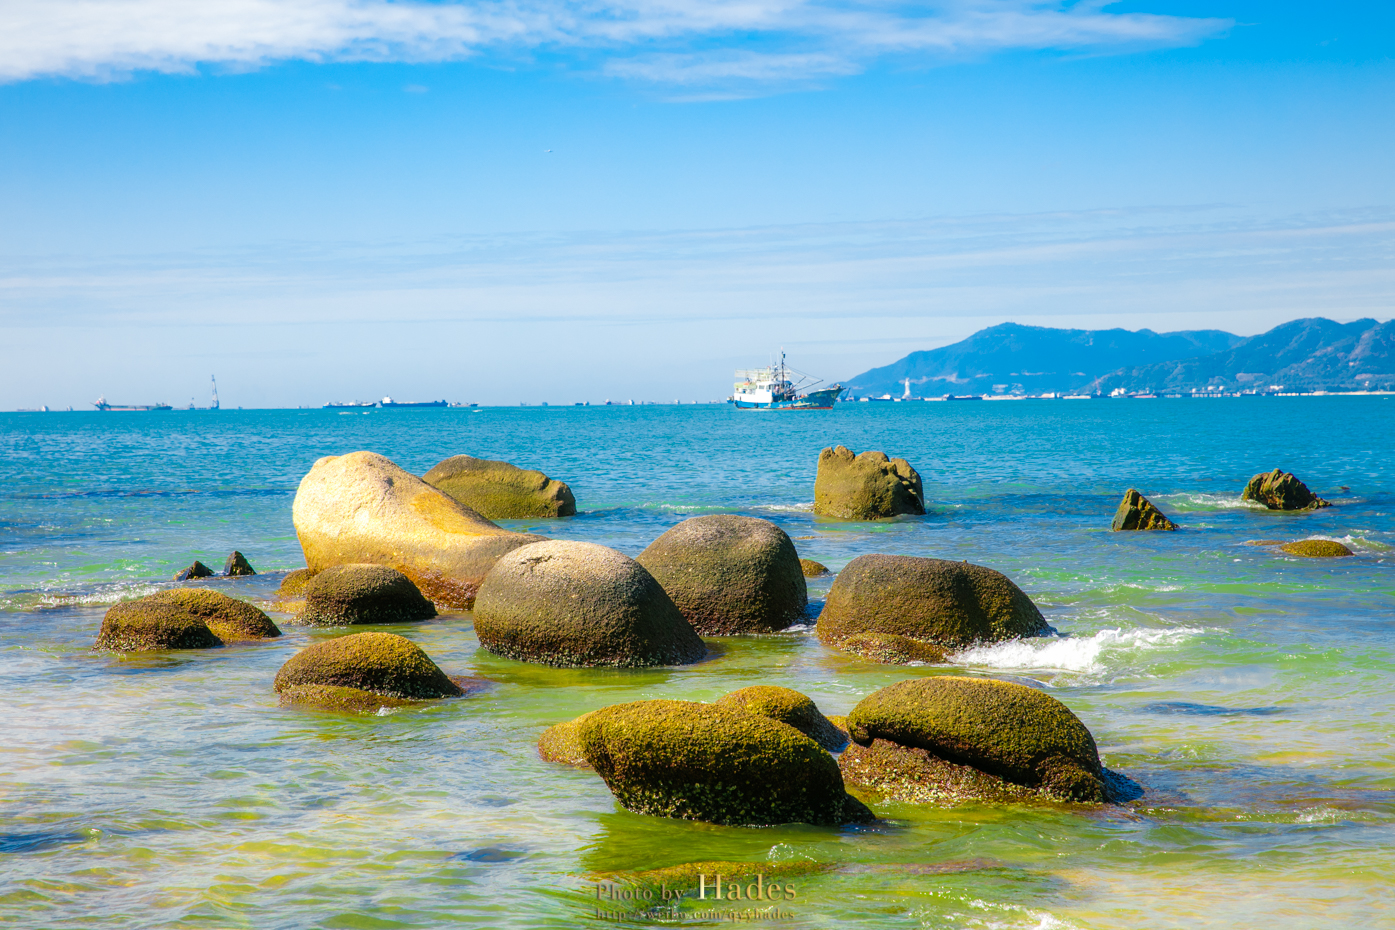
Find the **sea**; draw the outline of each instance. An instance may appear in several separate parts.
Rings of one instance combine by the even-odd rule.
[[[1395,396],[1313,396],[1126,400],[843,404],[828,412],[767,413],[707,405],[0,414],[0,925],[30,928],[358,928],[768,925],[801,928],[1366,928],[1395,925]],[[634,556],[671,525],[700,514],[739,513],[774,521],[804,555],[837,570],[860,554],[877,552],[971,561],[1005,572],[1039,604],[1056,634],[965,650],[947,666],[879,666],[823,648],[811,626],[831,581],[811,579],[809,621],[774,635],[709,639],[713,655],[693,666],[652,670],[560,669],[505,660],[479,649],[468,611],[389,629],[418,642],[449,674],[482,676],[491,686],[467,697],[368,717],[280,708],[271,686],[278,667],[304,646],[346,632],[293,627],[272,598],[284,572],[304,565],[290,516],[296,486],[318,457],[370,449],[419,474],[456,453],[507,460],[569,482],[580,510],[574,518],[506,522],[513,529],[604,544]],[[775,683],[809,694],[826,714],[845,714],[866,694],[905,679],[945,673],[1023,682],[1066,703],[1094,734],[1105,765],[1142,785],[1143,797],[1122,805],[988,804],[930,807],[875,802],[873,826],[723,827],[627,813],[593,772],[541,762],[535,742],[545,727],[615,702],[660,698],[709,701],[740,687]],[[196,652],[120,656],[91,650],[108,606],[159,590],[196,558],[216,568],[236,548],[260,574],[202,583],[265,607],[287,634],[277,641]],[[871,524],[826,520],[810,512],[818,453],[834,444],[906,457],[923,476],[930,512]],[[773,873],[798,867],[797,895],[764,912],[683,899],[676,908],[650,910],[635,873],[706,862],[769,863]],[[1239,499],[1250,476],[1277,467],[1294,472],[1334,506],[1314,513],[1273,513]],[[1174,533],[1111,533],[1110,519],[1127,488],[1138,488],[1182,527]],[[1251,542],[1318,537],[1344,541],[1354,557],[1303,560]]]

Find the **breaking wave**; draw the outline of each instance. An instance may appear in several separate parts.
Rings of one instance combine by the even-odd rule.
[[[1052,670],[1088,674],[1103,670],[1110,664],[1109,660],[1152,650],[1173,647],[1206,631],[1199,628],[1180,627],[1171,629],[1102,630],[1090,636],[1046,636],[975,647],[960,652],[951,657],[953,664],[1001,669],[1028,670]]]

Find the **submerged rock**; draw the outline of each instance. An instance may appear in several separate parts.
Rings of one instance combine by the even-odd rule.
[[[791,726],[731,706],[660,700],[615,705],[591,713],[581,728],[580,743],[586,759],[601,776],[622,806],[638,813],[735,825],[767,825],[796,822],[832,825],[870,822],[876,818],[862,803],[846,793],[836,761],[816,742]]]
[[[551,726],[540,735],[537,746],[539,755],[544,761],[581,767],[590,767],[581,748],[580,737],[581,729],[585,722],[594,712],[589,712],[572,720]]]
[[[880,451],[867,451],[857,455],[842,445],[825,449],[819,455],[815,487],[814,513],[847,520],[877,520],[903,514],[920,515],[925,514],[923,486],[919,474],[906,460],[899,458],[890,459]]]
[[[457,455],[442,461],[426,473],[423,480],[475,511],[490,519],[522,519],[538,517],[563,517],[576,515],[574,494],[566,483],[548,477],[540,471],[522,469],[510,463],[476,458],[466,455]]]
[[[240,551],[234,550],[226,559],[222,574],[229,577],[244,576],[255,576],[256,572]]]
[[[428,619],[437,615],[435,607],[404,574],[382,565],[368,564],[345,564],[331,567],[313,576],[304,587],[305,607],[295,622],[318,626],[337,626],[361,624],[410,622]]]
[[[1305,484],[1293,475],[1276,468],[1271,473],[1261,473],[1254,475],[1242,492],[1242,499],[1261,503],[1271,510],[1295,511],[1320,509],[1331,506],[1329,502],[1312,493]]]
[[[224,643],[265,640],[283,635],[268,615],[250,603],[230,597],[218,591],[201,588],[182,588],[162,591],[134,603],[169,605],[204,623],[212,633]]]
[[[1125,493],[1113,519],[1111,527],[1112,531],[1143,530],[1176,530],[1178,527],[1136,489],[1130,488]]]
[[[945,761],[967,766],[1025,787],[1038,788],[1067,800],[1094,802],[1107,800],[1104,774],[1093,737],[1081,721],[1060,701],[1025,685],[991,679],[942,676],[903,681],[865,697],[847,717],[853,742],[870,747],[876,739],[924,750]]]
[[[697,632],[707,635],[728,635],[779,631],[802,619],[808,603],[806,586],[797,551],[788,536],[770,521],[735,515],[712,515],[686,519],[659,536],[635,560],[653,575]]]
[[[775,686],[751,686],[726,694],[715,703],[719,706],[730,706],[788,724],[813,739],[829,752],[841,751],[847,744],[847,735],[822,714],[812,699],[793,689]]]
[[[874,554],[857,557],[836,576],[815,628],[821,642],[879,660],[883,656],[906,655],[905,661],[941,661],[938,652],[916,648],[919,643],[953,650],[974,644],[1042,634],[1051,629],[1031,599],[1006,576],[994,570],[969,563],[923,558]],[[877,634],[874,638],[857,638],[865,634]]]
[[[637,562],[612,549],[590,543],[556,540],[526,546],[502,556],[481,584],[473,615],[475,631],[482,646],[494,653],[522,661],[559,666],[609,666],[636,667],[685,664],[705,657],[706,646],[659,583]]]
[[[404,637],[380,632],[364,632],[315,643],[295,655],[284,664],[275,677],[274,688],[283,703],[323,707],[329,709],[369,710],[417,701],[459,696],[464,690],[453,681],[416,645]]]
[[[384,458],[368,451],[321,458],[299,484],[292,510],[294,524],[311,573],[339,564],[370,563],[386,565],[407,575],[427,597],[448,607],[469,607],[482,578],[502,554],[542,538],[507,531]]]
[[[1333,540],[1321,539],[1307,539],[1287,543],[1279,546],[1280,550],[1288,554],[1303,557],[1338,557],[1353,556],[1354,552],[1344,544]]]
[[[1017,802],[1040,798],[1039,790],[1010,782],[967,765],[959,765],[945,760],[922,748],[907,746],[881,739],[873,739],[867,747],[853,743],[837,760],[847,786],[874,794],[886,801],[915,804],[950,804],[970,801]]]
[[[126,652],[215,648],[223,645],[222,640],[212,632],[204,621],[179,605],[166,599],[157,600],[152,596],[113,605],[105,615],[93,649]]]
[[[888,664],[939,664],[948,661],[949,652],[945,647],[901,635],[871,632],[851,635],[836,643],[839,649],[872,661]]]
[[[818,577],[831,574],[831,571],[825,566],[817,561],[805,558],[800,558],[799,562],[803,575],[807,578]]]
[[[175,575],[173,580],[178,581],[182,581],[212,577],[214,573],[210,568],[200,561],[195,560],[192,565],[182,570]]]

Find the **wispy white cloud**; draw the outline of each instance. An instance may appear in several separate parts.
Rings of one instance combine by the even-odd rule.
[[[1230,20],[1108,11],[1108,4],[1094,0],[941,0],[935,3],[876,0],[449,0],[442,2],[359,0],[7,0],[0,7],[0,82],[52,77],[105,80],[145,71],[179,73],[207,65],[248,70],[287,60],[439,62],[484,55],[584,52],[604,56],[603,71],[613,76],[684,85],[729,81],[778,82],[848,74],[887,54],[939,57],[1015,49],[1116,51],[1195,44],[1229,29]]]

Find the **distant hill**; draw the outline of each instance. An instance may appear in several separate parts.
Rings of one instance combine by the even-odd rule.
[[[895,363],[863,373],[846,382],[852,396],[901,395],[906,377],[910,379],[912,394],[919,396],[1013,392],[1037,393],[1083,389],[1123,367],[1212,354],[1236,348],[1245,338],[1216,330],[1157,333],[1150,330],[1070,330],[1005,323],[982,330],[959,343],[932,350],[914,352]]]

